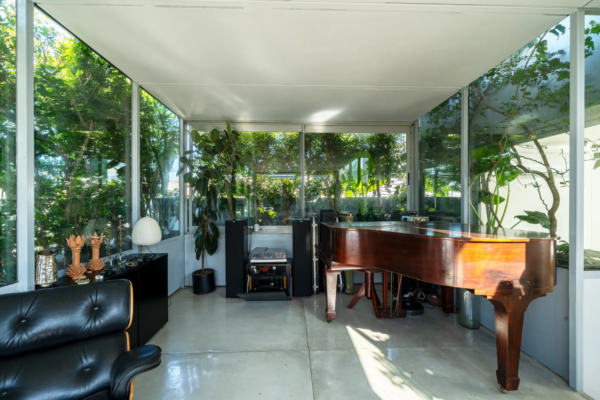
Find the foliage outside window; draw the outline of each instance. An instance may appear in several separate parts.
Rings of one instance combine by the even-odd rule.
[[[568,258],[569,212],[569,98],[570,85],[569,38],[568,20],[564,20],[544,33],[485,74],[470,85],[469,116],[469,131],[472,144],[470,175],[472,219],[488,226],[543,231],[563,239],[559,246],[559,265],[568,266]],[[587,30],[585,43],[588,60],[596,60],[599,55],[594,52],[593,41],[600,32]],[[591,151],[596,140],[589,136],[588,147]],[[593,156],[585,158],[592,169]]]
[[[73,234],[87,236],[96,232],[112,238],[110,253],[118,253],[118,226],[121,218],[125,227],[123,249],[131,249],[130,157],[131,85],[127,78],[84,44],[57,25],[36,8],[34,21],[35,75],[35,250],[50,249],[57,253],[57,261],[65,267],[70,263],[71,254],[64,239]],[[81,262],[87,261],[91,255],[91,247],[85,246],[81,255]],[[102,257],[109,253],[107,239],[100,249]]]
[[[162,230],[163,238],[179,235],[179,179],[177,175],[179,154],[179,117],[145,91],[141,89],[140,126],[140,160],[141,182],[141,196],[140,213],[141,217],[151,217],[157,220]]]
[[[420,119],[419,142],[419,185],[420,195],[419,214],[429,216],[431,220],[442,220],[452,222],[460,222],[461,214],[461,92],[459,92],[442,103]]]
[[[15,69],[16,55],[15,48],[16,44],[15,27],[15,0],[0,0],[0,7],[0,287],[17,281],[16,257],[16,164],[16,123],[15,119],[16,87],[16,73]]]
[[[600,214],[597,204],[600,197],[600,35],[600,16],[587,15],[585,19],[586,23],[586,34],[588,42],[594,43],[591,47],[594,51],[588,51],[585,64],[586,75],[585,80],[586,89],[585,132],[585,145],[584,178],[585,196],[584,201],[585,205],[584,212],[584,260],[586,269],[600,269]]]
[[[305,135],[306,162],[305,197],[306,216],[319,215],[321,209],[333,209],[336,215],[346,212],[353,213],[355,221],[361,220],[366,221],[399,219],[406,210],[407,201],[406,186],[406,138],[405,134],[341,133],[310,133]]]
[[[299,132],[239,132],[239,137],[236,143],[236,150],[239,155],[239,160],[235,166],[235,175],[230,179],[231,189],[221,188],[217,206],[219,217],[215,223],[222,226],[227,219],[248,218],[251,224],[270,225],[291,225],[291,218],[300,216],[298,200],[299,190],[298,182],[299,170]],[[197,201],[198,196],[195,192],[193,203],[193,225],[198,226],[198,216],[201,211]],[[202,158],[202,149],[194,148],[194,157]],[[200,135],[206,135],[206,132],[199,132]]]

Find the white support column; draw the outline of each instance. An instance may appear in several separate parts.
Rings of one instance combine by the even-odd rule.
[[[412,141],[411,149],[409,150],[412,154],[412,162],[411,183],[412,205],[409,205],[409,211],[416,211],[420,213],[419,207],[420,201],[420,176],[419,143],[419,136],[420,120],[416,120],[413,124]]]
[[[140,203],[141,199],[140,170],[140,87],[138,83],[132,81],[131,88],[131,143],[132,155],[131,153],[132,172],[131,176],[132,194],[131,198],[132,204],[132,227],[140,218]],[[138,253],[139,249],[137,245],[133,245],[133,249],[134,253]]]
[[[413,149],[415,141],[414,140],[415,133],[413,128],[411,126],[411,131],[406,133],[406,161],[407,183],[407,210],[413,210],[414,199],[413,198],[413,186],[415,185],[414,174],[414,163],[413,156],[414,152]]]
[[[34,50],[33,46],[34,34],[33,20],[34,14],[34,3],[29,0],[17,0],[16,9],[16,33],[17,37],[16,48],[16,144],[17,194],[17,276],[19,284],[19,291],[29,291],[35,289],[35,275],[34,271],[35,259],[34,241],[35,233],[34,208]]]
[[[186,216],[186,204],[187,192],[184,180],[184,175],[183,173],[179,175],[179,226],[182,260],[181,267],[182,269],[180,286],[182,289],[185,285],[185,234],[187,229]],[[179,120],[179,157],[181,158],[185,155],[186,147],[186,127],[184,119],[180,117]],[[180,169],[182,165],[180,161],[179,165]]]
[[[584,141],[585,99],[585,51],[584,46],[585,10],[579,9],[570,16],[570,32],[571,36],[570,53],[570,132],[569,213],[569,316],[569,385],[575,390],[579,392],[583,390],[583,301],[584,259],[584,225],[583,221],[584,203]]]
[[[299,146],[299,174],[300,178],[299,197],[299,206],[301,210],[301,216],[302,218],[306,217],[305,208],[305,154],[305,128],[302,124],[302,129],[299,136],[300,145]]]
[[[461,222],[465,224],[470,223],[469,196],[470,196],[469,187],[469,155],[468,108],[469,104],[468,100],[469,96],[468,90],[468,86],[462,89],[461,94]]]

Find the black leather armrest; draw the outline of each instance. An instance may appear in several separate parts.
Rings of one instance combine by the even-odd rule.
[[[161,359],[161,351],[160,347],[152,345],[146,345],[125,353],[120,356],[115,362],[112,368],[111,375],[111,398],[117,400],[128,398],[130,383],[135,376],[155,368],[160,365]]]

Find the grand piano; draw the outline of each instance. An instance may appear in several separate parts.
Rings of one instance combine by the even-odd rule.
[[[366,269],[388,271],[448,288],[464,288],[489,299],[494,306],[495,315],[498,368],[496,372],[497,380],[503,392],[517,390],[520,382],[518,373],[524,314],[529,304],[535,299],[553,291],[556,280],[556,251],[557,239],[543,233],[442,222],[357,222],[353,223],[322,223],[319,247],[319,257],[326,267],[327,321],[335,319],[336,276],[344,269]]]

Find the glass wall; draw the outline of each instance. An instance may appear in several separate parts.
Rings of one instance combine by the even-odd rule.
[[[218,205],[220,211],[217,225],[222,225],[235,214],[235,218],[249,218],[251,224],[267,225],[291,225],[291,218],[300,216],[299,201],[299,132],[240,132],[237,150],[240,156],[234,183],[234,189],[228,198],[227,194],[222,189]],[[192,200],[192,225],[196,225],[197,214],[201,208],[195,196]],[[194,158],[199,161],[202,156],[202,150],[194,147]],[[199,132],[201,136],[208,132]],[[230,212],[229,204],[230,200],[232,205]]]
[[[101,256],[131,248],[131,209],[130,158],[131,84],[127,78],[84,44],[64,30],[36,8],[34,21],[35,37],[35,178],[35,250],[50,249],[56,252],[58,262],[63,268],[69,265],[71,254],[64,240],[72,234],[86,236],[95,232],[104,234],[107,239],[101,247]],[[85,263],[91,256],[91,246],[84,246],[80,260]],[[118,241],[120,220],[124,226],[123,241]]]
[[[298,132],[240,132],[239,150],[243,167],[238,170],[240,176],[236,194],[237,202],[244,202],[238,205],[238,215],[244,216],[244,209],[252,222],[261,225],[291,225],[291,218],[301,216],[299,200],[299,142],[300,136]]]
[[[140,217],[153,217],[162,229],[163,239],[179,235],[179,179],[177,175],[179,154],[179,117],[145,91],[141,89],[140,100],[140,175],[141,192]]]
[[[584,177],[585,197],[584,202],[585,206],[584,217],[584,252],[586,269],[600,269],[600,211],[598,207],[600,196],[600,15],[587,15],[585,19],[586,25],[586,58],[585,65],[586,75],[585,79],[586,91],[585,128],[585,146]]]
[[[431,220],[454,222],[461,222],[461,179],[460,175],[461,167],[461,92],[459,92],[442,103],[420,119],[419,138],[419,187],[420,193],[418,210],[420,215],[429,216]]]
[[[358,133],[306,133],[305,138],[305,216],[318,216],[323,209],[334,210],[336,217],[340,213],[352,213],[355,221],[399,220],[407,207],[406,134]]]
[[[0,0],[0,287],[17,281],[16,260],[16,167],[15,163],[16,145],[15,103],[16,99],[16,74],[15,67],[16,57],[15,48],[16,44],[15,27],[15,0]]]
[[[472,147],[470,153],[471,221],[484,225],[546,232],[567,239],[569,234],[569,190],[568,186],[569,158],[569,27],[567,18],[532,41],[471,84],[469,88],[469,140]],[[568,245],[563,241],[560,248],[559,261],[563,266],[567,259]]]

